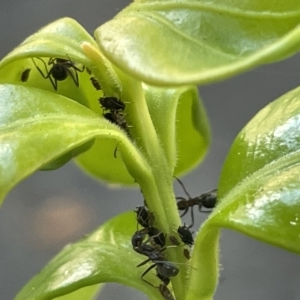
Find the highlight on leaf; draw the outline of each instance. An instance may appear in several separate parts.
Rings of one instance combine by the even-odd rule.
[[[193,1],[187,0],[178,2],[166,0],[164,1],[136,1],[122,11],[113,19],[98,28],[95,33],[96,39],[102,51],[113,63],[124,71],[149,84],[161,86],[170,86],[188,84],[204,84],[224,79],[263,64],[273,62],[294,54],[299,50],[300,30],[299,26],[300,8],[299,2],[282,0],[272,2],[271,6],[264,1],[257,0],[249,1]]]
[[[238,231],[260,240],[300,254],[300,239],[299,235],[300,225],[299,219],[300,201],[299,167],[300,157],[299,151],[300,143],[299,133],[300,121],[300,88],[296,88],[282,96],[262,109],[244,128],[236,138],[229,152],[222,170],[218,191],[219,206],[217,210],[211,215],[207,225],[225,227]]]

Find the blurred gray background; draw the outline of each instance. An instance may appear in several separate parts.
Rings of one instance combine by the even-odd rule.
[[[120,190],[112,190],[83,174],[72,162],[54,172],[39,172],[22,182],[10,193],[0,211],[0,300],[11,300],[24,284],[34,275],[66,244],[75,241],[118,213],[132,209],[141,203],[140,191],[134,189]],[[215,187],[218,180],[218,175],[231,143],[239,131],[254,114],[268,103],[287,91],[299,85],[300,55],[283,62],[264,67],[229,80],[201,88],[201,93],[211,121],[213,136],[211,151],[202,165],[183,179],[190,194],[197,195]],[[214,300],[247,300],[258,299],[287,300],[300,299],[300,257],[294,254],[259,242],[234,232],[223,230],[221,240],[221,281]],[[2,0],[0,8],[0,56],[2,57],[29,35],[55,19],[66,16],[75,18],[91,33],[100,25],[111,18],[131,1],[121,0],[75,0],[71,1],[65,0],[40,1]],[[147,299],[136,291],[114,284],[108,284],[97,299]],[[205,219],[205,215],[197,216],[198,225]],[[177,194],[182,194],[181,189],[176,185]]]

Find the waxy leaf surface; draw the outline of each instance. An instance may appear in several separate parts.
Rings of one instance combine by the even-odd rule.
[[[74,20],[67,18],[63,18],[46,26],[36,33],[28,38],[18,47],[6,56],[0,63],[0,82],[15,83],[28,87],[32,86],[68,97],[89,108],[102,118],[103,112],[98,99],[103,96],[102,90],[96,90],[90,79],[94,75],[88,73],[86,67],[97,72],[96,68],[91,59],[86,56],[80,46],[83,43],[88,42],[97,52],[97,46],[91,36]],[[146,100],[155,126],[169,160],[174,169],[175,174],[186,172],[196,165],[205,155],[209,144],[209,127],[205,112],[195,87],[189,86],[165,90],[145,85]],[[91,149],[79,157],[77,162],[85,171],[96,177],[111,183],[132,185],[136,182],[129,173],[123,162],[118,142],[109,138],[104,142],[97,139]],[[73,76],[78,75],[78,87],[69,72],[66,79],[62,81],[57,81],[57,91],[55,91],[51,81],[41,75],[40,71],[46,76],[54,65],[48,64],[49,60],[57,57],[72,60],[79,71],[69,68]],[[69,160],[68,156],[43,166],[43,169],[52,169],[57,168]],[[29,70],[29,75],[26,81],[22,83],[22,75],[25,70]],[[92,145],[84,145],[83,148],[78,149],[78,153],[86,150]],[[130,116],[125,107],[125,115]],[[128,127],[133,126],[128,121]],[[126,103],[127,107],[131,105]]]
[[[300,137],[299,133],[300,123],[300,87],[287,93],[265,107],[249,122],[239,134],[233,144],[226,159],[221,175],[218,193],[219,204],[206,225],[230,228],[244,233],[250,236],[300,254],[300,223],[299,219],[300,209],[300,183],[299,179],[300,169]]]
[[[132,211],[118,216],[103,225],[89,236],[73,244],[67,246],[38,274],[20,291],[15,300],[49,300],[72,292],[86,286],[104,282],[115,282],[129,286],[139,290],[148,295],[150,299],[162,299],[157,289],[140,279],[142,272],[150,265],[146,265],[138,268],[136,266],[146,258],[132,250],[131,237],[136,230],[136,216]],[[156,285],[158,285],[158,280],[152,271],[147,278]]]
[[[104,285],[102,284],[97,284],[99,285],[94,285],[85,287],[75,291],[69,294],[67,294],[63,296],[55,298],[55,300],[95,300],[97,295],[101,290]]]
[[[210,141],[210,134],[209,125],[205,109],[199,96],[196,87],[192,86],[188,86],[174,89],[169,89],[157,88],[145,85],[144,87],[147,104],[155,129],[171,166],[173,166],[175,175],[181,174],[190,170],[197,165],[207,152]],[[108,180],[113,181],[116,173],[114,169],[109,170],[105,169],[106,173],[104,175],[102,164],[107,162],[98,158],[101,151],[101,157],[110,156],[112,152],[105,153],[99,149],[103,146],[97,141],[93,147],[78,157],[77,161],[86,171],[95,176],[101,178],[108,176]],[[116,150],[116,160],[120,159],[117,144],[111,141]],[[132,177],[128,177],[128,184],[133,184]],[[129,127],[130,125],[130,115],[129,117]]]
[[[3,84],[0,87],[0,195],[1,202],[11,188],[21,180],[40,168],[48,168],[60,166],[92,145],[94,139],[108,140],[113,139],[120,142],[120,148],[127,149],[123,153],[124,159],[138,161],[137,168],[142,168],[143,164],[139,159],[138,155],[126,136],[117,126],[100,117],[92,111],[74,101],[60,95],[32,87],[24,87],[19,85]],[[99,152],[99,159],[105,160],[107,169],[110,169],[116,160],[113,155],[113,148],[112,146],[110,156],[103,158]],[[110,145],[103,143],[102,149],[105,153]]]
[[[191,83],[202,84],[226,78],[259,65],[282,59],[299,51],[300,31],[299,23],[300,13],[300,2],[296,0],[279,0],[275,1],[261,0],[186,0],[182,1],[170,0],[137,0],[121,12],[112,20],[99,27],[95,33],[98,44],[108,59],[120,68],[147,83],[163,86],[170,85],[179,85]]]
[[[62,95],[66,96],[92,109],[100,114],[101,111],[97,99],[104,94],[100,91],[96,91],[90,80],[93,75],[88,74],[86,67],[92,68],[92,63],[85,55],[80,46],[82,43],[87,42],[97,48],[95,42],[91,36],[85,31],[83,27],[74,20],[69,18],[62,18],[46,26],[28,38],[4,58],[0,61],[0,82],[5,83],[16,83],[28,86],[33,86],[55,92],[54,88],[49,78],[45,78],[41,75],[36,66],[37,64],[44,76],[48,76],[53,64],[48,64],[50,59],[61,58],[67,60],[71,60],[79,71],[77,71],[73,68],[69,69],[75,79],[78,74],[78,83],[79,87],[77,88],[69,72],[66,79],[61,81],[57,81],[57,92]],[[22,82],[22,75],[25,70],[29,70],[29,74],[26,82]]]

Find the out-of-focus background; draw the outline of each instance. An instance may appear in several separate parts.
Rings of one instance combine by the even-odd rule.
[[[142,203],[141,195],[138,189],[112,189],[90,178],[80,171],[72,162],[58,170],[50,172],[38,172],[21,183],[10,193],[0,211],[0,300],[11,300],[26,282],[42,268],[66,244],[77,240],[117,214],[127,210],[131,210]],[[230,146],[238,132],[252,117],[259,110],[271,101],[287,91],[299,85],[300,79],[300,55],[283,62],[264,67],[229,80],[201,88],[201,94],[211,121],[213,137],[211,151],[202,165],[182,179],[191,195],[197,195],[216,187],[220,170]],[[235,232],[223,229],[221,240],[221,260],[222,268],[220,284],[214,300],[284,300],[300,299],[300,256],[259,242]],[[25,38],[53,20],[66,16],[74,18],[79,22],[92,34],[94,29],[111,18],[131,1],[123,0],[86,0],[64,0],[40,1],[2,0],[0,8],[0,58],[5,55]],[[137,291],[115,284],[108,284],[98,298],[114,300],[125,299],[147,299]],[[205,215],[197,216],[197,226],[205,219]],[[181,187],[175,186],[178,194],[182,195]]]

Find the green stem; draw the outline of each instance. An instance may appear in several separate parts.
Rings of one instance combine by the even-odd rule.
[[[206,221],[201,228],[195,242],[195,245],[193,251],[196,255],[192,255],[192,258],[190,262],[192,267],[190,274],[189,288],[186,297],[187,300],[212,300],[215,290],[217,286],[219,265],[219,257],[218,253],[219,249],[219,228],[209,226]]]
[[[131,131],[136,143],[144,154],[151,168],[152,178],[145,180],[137,179],[141,187],[149,209],[154,214],[157,227],[168,236],[173,235],[177,235],[177,229],[181,222],[178,212],[173,190],[173,179],[172,166],[169,166],[150,116],[141,83],[126,75],[120,71],[118,74],[123,86],[122,95],[122,99],[126,104],[128,117],[126,114],[127,119],[132,126]],[[183,265],[178,265],[180,270],[179,274],[172,279],[173,289],[178,300],[185,299],[185,259],[182,253],[182,247],[169,248],[166,254],[169,260],[176,263],[180,263]]]

